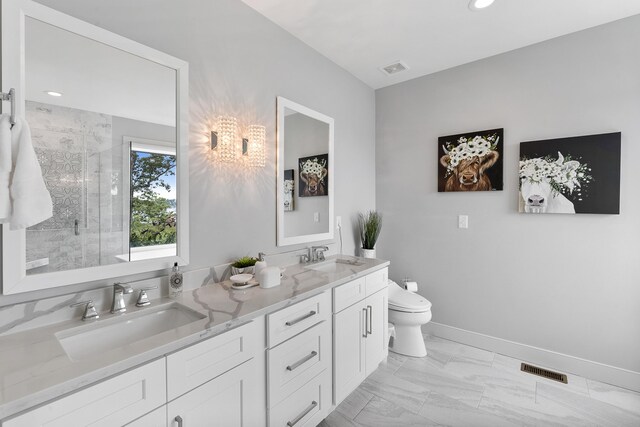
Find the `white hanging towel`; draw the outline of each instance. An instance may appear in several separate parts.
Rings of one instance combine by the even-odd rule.
[[[0,222],[8,222],[12,230],[23,229],[46,220],[52,216],[52,201],[43,179],[41,168],[33,148],[30,130],[26,121],[22,118],[18,117],[12,129],[7,115],[1,115],[0,120],[0,165]],[[8,200],[6,196],[6,168],[9,170]],[[10,142],[6,139],[8,134],[10,138]],[[6,149],[10,144],[9,153]],[[11,158],[9,165],[6,161]]]
[[[11,127],[9,115],[4,114],[0,116],[0,223],[10,222],[12,207],[10,195],[10,181],[12,168],[11,141]]]

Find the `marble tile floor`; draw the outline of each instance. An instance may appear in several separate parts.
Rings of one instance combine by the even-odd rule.
[[[324,427],[462,426],[469,427],[532,426],[593,426],[640,427],[640,394],[614,386],[568,374],[568,385],[520,372],[520,360],[432,336],[424,335],[428,353],[426,358],[410,358],[390,353],[388,359],[329,415],[319,426]]]

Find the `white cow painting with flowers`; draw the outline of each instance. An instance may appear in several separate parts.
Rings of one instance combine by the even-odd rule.
[[[439,163],[438,192],[444,192],[496,191],[503,189],[503,168],[502,161],[503,129],[489,130],[449,136],[439,138]]]
[[[571,214],[580,213],[602,213],[619,214],[620,148],[621,133],[596,135],[540,141],[524,142],[520,146],[519,181],[519,211],[532,214],[553,213]]]

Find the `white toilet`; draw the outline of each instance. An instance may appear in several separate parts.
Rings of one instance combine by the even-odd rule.
[[[389,279],[388,293],[388,314],[389,322],[393,324],[395,328],[395,337],[390,341],[389,350],[399,354],[414,357],[423,357],[427,354],[421,329],[422,325],[428,323],[432,317],[431,308],[432,304],[427,300],[418,294],[405,290],[396,283]]]

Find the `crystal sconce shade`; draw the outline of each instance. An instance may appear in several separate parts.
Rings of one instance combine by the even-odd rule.
[[[250,167],[255,168],[265,167],[266,150],[265,148],[266,130],[264,126],[256,125],[251,125],[248,129],[247,136],[248,142],[247,147],[247,151]]]
[[[233,163],[238,159],[239,135],[237,120],[233,117],[225,116],[221,116],[217,118],[217,143],[216,147],[219,153],[219,160],[224,163]]]

